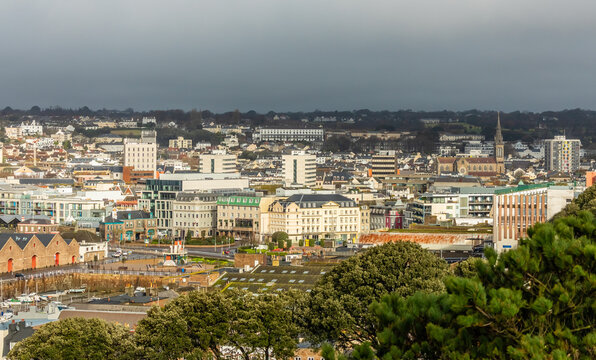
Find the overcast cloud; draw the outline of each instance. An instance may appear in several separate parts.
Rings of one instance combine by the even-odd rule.
[[[71,107],[156,109],[175,108],[226,111],[235,109],[265,111],[384,109],[450,110],[487,109],[543,111],[577,107],[596,109],[596,1],[514,0],[394,0],[390,1],[352,0],[287,0],[91,1],[13,1],[0,1],[0,107],[28,108],[34,105]]]

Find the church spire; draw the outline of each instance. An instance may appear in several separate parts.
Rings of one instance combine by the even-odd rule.
[[[503,139],[501,129],[500,116],[500,112],[497,113],[498,116],[497,121],[497,125],[495,137],[495,144],[503,144]]]
[[[504,143],[501,130],[500,117],[500,112],[498,112],[497,122],[497,126],[496,130],[494,148],[495,146],[495,158],[497,165],[497,173],[501,174],[505,174],[504,157]]]

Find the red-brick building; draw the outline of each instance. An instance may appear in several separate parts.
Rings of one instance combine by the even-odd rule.
[[[79,261],[79,243],[75,240],[66,240],[62,238],[60,234],[35,234],[13,233],[0,233],[0,273],[12,272],[40,268],[78,263]]]

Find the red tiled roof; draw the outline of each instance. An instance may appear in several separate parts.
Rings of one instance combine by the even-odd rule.
[[[451,163],[455,162],[456,158],[454,157],[439,157],[437,159],[439,163]]]
[[[469,158],[466,158],[468,162],[469,163],[474,164],[472,163],[479,164],[477,163],[487,164],[491,164],[496,163],[496,160],[494,158],[490,157],[473,157]]]

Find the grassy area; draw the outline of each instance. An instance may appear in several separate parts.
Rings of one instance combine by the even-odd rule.
[[[478,126],[476,126],[469,124],[465,123],[462,123],[460,124],[464,127],[466,134],[480,134],[482,130],[482,128]]]
[[[257,249],[247,248],[241,248],[237,250],[239,253],[254,254],[267,253],[268,250]]]
[[[226,260],[217,259],[213,259],[202,257],[191,257],[191,262],[197,262],[215,265],[218,266],[228,266],[233,265],[233,262]]]

